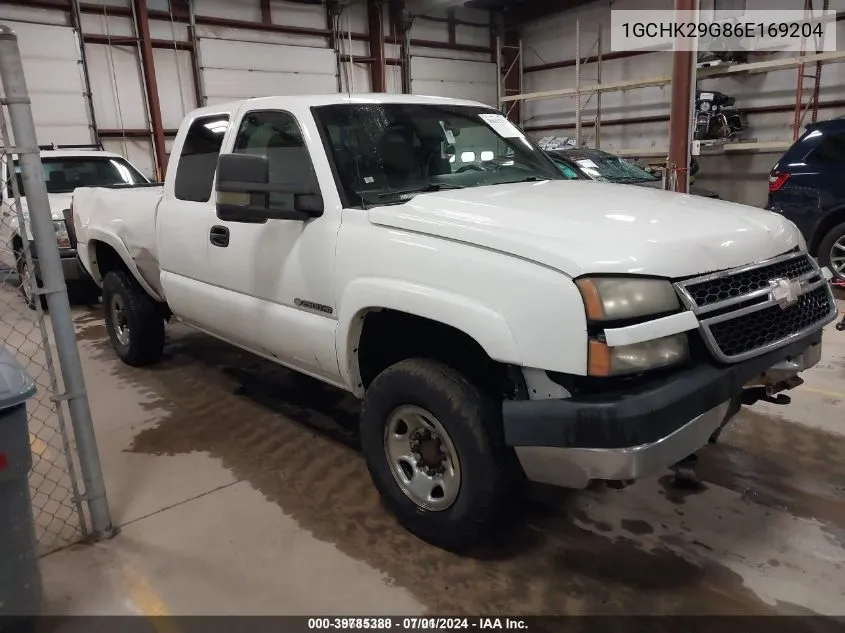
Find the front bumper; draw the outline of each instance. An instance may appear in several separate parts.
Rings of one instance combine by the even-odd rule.
[[[60,249],[60,261],[65,281],[78,281],[84,279],[84,272],[77,256],[77,251],[74,249]],[[33,265],[37,279],[43,279],[38,259],[35,255],[35,249],[33,244],[31,252],[33,255]]]
[[[817,363],[821,355],[821,330],[791,344],[763,355],[729,366],[706,364],[678,371],[664,381],[613,392],[562,399],[506,401],[502,407],[506,443],[514,448],[526,475],[532,481],[571,488],[585,488],[591,480],[630,480],[657,473],[699,450],[719,428],[738,412],[743,391],[749,386],[778,384]]]

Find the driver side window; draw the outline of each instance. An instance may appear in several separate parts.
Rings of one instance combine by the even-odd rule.
[[[291,113],[275,110],[249,112],[242,119],[235,142],[233,153],[242,153],[265,156],[268,161],[270,184],[297,185],[309,184],[313,186],[313,190],[317,191],[317,180],[310,156],[297,121]],[[282,210],[292,209],[294,205],[293,194],[269,193],[269,208]]]

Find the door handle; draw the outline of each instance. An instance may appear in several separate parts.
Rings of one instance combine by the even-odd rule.
[[[211,244],[220,247],[227,247],[229,244],[230,233],[228,228],[220,225],[216,225],[211,227],[209,236]]]

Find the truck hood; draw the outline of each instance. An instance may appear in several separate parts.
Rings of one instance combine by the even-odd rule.
[[[776,256],[798,246],[800,239],[797,228],[782,216],[760,209],[719,200],[628,185],[558,180],[460,189],[418,195],[405,204],[370,208],[369,221],[376,225],[420,233],[483,247],[539,263],[574,277],[589,273],[630,273],[678,278],[734,267]]]
[[[48,197],[50,205],[52,218],[55,220],[59,220],[63,219],[63,210],[69,208],[72,200],[72,193],[49,193]],[[23,213],[25,218],[29,219],[29,211],[26,196],[21,199]],[[14,211],[10,208],[9,210],[14,218]]]

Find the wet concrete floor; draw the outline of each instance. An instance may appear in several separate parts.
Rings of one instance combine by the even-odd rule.
[[[503,526],[493,541],[463,557],[432,548],[404,531],[381,506],[356,444],[357,403],[352,397],[180,326],[170,328],[166,360],[153,368],[134,369],[121,364],[113,355],[99,311],[81,310],[75,318],[114,512],[127,526],[114,541],[93,547],[82,546],[44,558],[48,584],[53,581],[59,610],[99,609],[95,602],[73,605],[74,588],[58,580],[66,570],[114,563],[104,552],[139,533],[142,520],[168,510],[167,496],[187,475],[167,464],[186,463],[192,479],[204,479],[208,505],[228,487],[228,502],[214,505],[215,527],[200,529],[209,566],[228,544],[225,525],[242,532],[250,517],[228,517],[226,503],[258,491],[268,507],[278,509],[311,539],[333,546],[333,561],[351,561],[377,574],[371,592],[383,592],[387,612],[550,614],[767,614],[845,614],[845,417],[840,399],[845,397],[845,334],[830,330],[826,337],[824,358],[796,394],[795,409],[802,419],[790,419],[792,407],[757,406],[746,410],[727,428],[720,443],[700,452],[698,485],[678,486],[668,473],[618,491],[600,485],[583,492],[535,490],[519,523]],[[166,567],[171,584],[161,599],[174,612],[221,610],[216,597],[196,589],[191,601],[178,600],[179,567],[163,562],[153,572],[146,566],[153,588]],[[289,580],[279,580],[278,597],[260,606],[230,594],[225,612],[290,612],[282,596]],[[279,560],[268,577],[283,578],[293,573],[271,550],[284,546],[252,536],[244,556]],[[326,612],[343,608],[329,594],[359,585],[362,592],[369,586],[352,572],[342,582],[327,571]],[[144,478],[159,482],[148,487],[144,501],[138,491]]]

